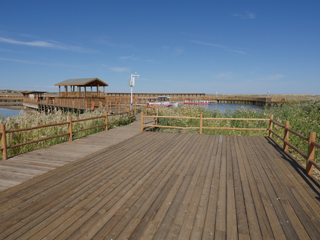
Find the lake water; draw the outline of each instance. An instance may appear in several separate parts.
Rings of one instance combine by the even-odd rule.
[[[0,108],[0,116],[4,115],[2,116],[5,118],[15,116],[19,114],[21,110],[15,110],[3,108]]]
[[[243,106],[243,107],[251,109],[262,110],[265,108],[262,106],[251,105],[239,104],[238,104],[220,103],[218,104],[214,104],[204,105],[207,109],[211,109],[212,110],[216,109],[222,111],[220,112],[225,113],[227,109],[234,110]]]
[[[225,113],[226,110],[229,109],[233,110],[243,106],[250,109],[259,109],[263,110],[264,108],[261,106],[252,105],[234,104],[222,103],[218,103],[220,104],[201,105],[204,106],[206,107],[204,108],[215,110],[213,109],[217,109],[219,110],[223,113]],[[0,108],[0,117],[3,113],[3,117],[5,118],[15,116],[19,114],[21,110],[15,110],[3,108]]]

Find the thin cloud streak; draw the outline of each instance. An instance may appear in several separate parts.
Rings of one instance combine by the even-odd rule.
[[[130,56],[124,56],[118,58],[122,60],[133,59],[134,57],[134,55]]]
[[[73,67],[71,68],[81,67],[92,66],[90,65],[76,65],[60,63],[46,63],[34,61],[26,60],[16,59],[8,58],[4,58],[0,57],[0,60],[5,61],[7,61],[21,63],[33,65],[51,66],[58,67]]]
[[[244,14],[235,14],[232,16],[239,17],[245,19],[255,19],[256,17],[254,13],[247,12]]]
[[[7,44],[22,45],[29,46],[46,48],[50,48],[64,50],[79,52],[92,53],[98,52],[97,51],[76,46],[73,46],[62,44],[58,42],[50,41],[52,42],[40,41],[32,41],[28,42],[20,41],[8,38],[0,37],[0,42],[9,43]]]
[[[234,52],[240,54],[246,54],[246,52],[239,50],[233,49],[230,47],[224,45],[212,43],[198,41],[192,40],[191,42],[202,45],[207,46],[220,48],[224,49],[228,51]]]

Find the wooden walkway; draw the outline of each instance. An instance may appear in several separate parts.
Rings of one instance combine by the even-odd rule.
[[[6,190],[0,193],[0,239],[170,239],[320,239],[320,183],[306,176],[302,167],[282,151],[271,139],[262,137],[246,137],[144,132],[113,146],[103,149],[85,157]]]
[[[140,133],[140,114],[138,114],[136,121],[129,125],[115,128],[87,136],[70,142],[66,142],[48,147],[35,150],[30,152],[15,156],[4,161],[0,161],[0,191],[7,189],[47,172],[67,164],[85,156],[123,141]]]

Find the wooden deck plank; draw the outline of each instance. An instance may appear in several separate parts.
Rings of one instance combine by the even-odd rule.
[[[294,239],[298,239],[298,237],[292,224],[289,220],[288,216],[283,206],[279,200],[279,197],[273,186],[272,182],[269,177],[267,173],[267,169],[263,168],[260,161],[257,161],[257,156],[253,153],[251,148],[246,148],[246,149],[253,157],[248,158],[252,161],[251,164],[255,164],[259,172],[260,177],[262,180],[266,190],[271,202],[272,207],[274,207],[276,213],[279,220],[279,222],[287,238]]]
[[[116,169],[121,172],[121,170],[123,175],[129,174],[128,173],[128,171],[124,171],[120,169],[123,169],[126,165],[127,163],[122,164],[122,166],[117,166],[122,162],[117,161],[117,164],[107,170],[109,172],[114,171],[117,173]],[[63,212],[67,211],[69,215],[76,211],[76,210],[79,205],[77,205],[73,207],[71,203],[70,205],[69,203],[69,207]],[[105,187],[113,183],[115,181],[111,181],[107,183],[109,184],[104,185],[100,188],[98,193],[102,194],[101,193],[102,189],[103,189],[107,188]],[[53,224],[58,223],[59,226],[61,223],[57,218]],[[62,215],[65,219],[66,217],[66,212],[65,214],[61,214],[64,213],[60,211],[60,215]],[[96,177],[99,172],[98,171],[94,170],[95,174]],[[101,174],[102,176],[108,173],[106,172],[102,172]],[[82,189],[84,187],[80,186],[78,188]],[[70,200],[70,196],[66,199],[69,200]],[[66,196],[68,195],[64,195],[64,198],[68,197]],[[76,184],[79,184],[79,181],[77,181]],[[60,196],[59,201],[61,201],[61,197]],[[85,201],[83,201],[80,203],[85,203]],[[65,204],[65,203],[61,206],[63,207]],[[43,225],[43,222],[41,222],[41,225]],[[89,182],[90,184],[90,181],[93,179],[90,179]],[[52,218],[52,215],[49,217]],[[50,228],[50,226],[46,227],[49,228]],[[42,232],[43,233],[45,230],[42,231]],[[82,206],[84,205],[79,204]],[[138,168],[138,166],[135,167]],[[47,223],[49,222],[47,221],[46,221]],[[71,208],[72,206],[72,209],[69,208]],[[109,178],[108,180],[110,180]],[[57,217],[56,215],[55,217]],[[115,167],[117,168],[114,168]],[[72,187],[73,189],[73,186]],[[49,212],[50,214],[50,211]]]
[[[146,206],[148,201],[148,197],[152,192],[160,190],[156,190],[159,185],[159,183],[162,179],[164,174],[168,171],[175,162],[174,161],[170,161],[170,157],[175,150],[174,148],[169,151],[170,148],[167,148],[169,152],[168,153],[166,159],[159,159],[159,155],[157,155],[155,161],[159,163],[162,162],[160,166],[159,164],[155,172],[150,172],[150,177],[128,200],[119,210],[114,214],[121,217],[118,220],[117,218],[111,219],[106,223],[99,229],[99,227],[96,231],[97,234],[92,233],[93,236],[95,234],[95,238],[99,239],[101,235],[108,234],[113,237],[109,238],[116,238],[120,233],[128,224],[133,218],[140,218],[134,215],[139,214],[139,210],[142,206],[144,209],[148,209]],[[181,144],[185,143],[183,140]]]
[[[273,166],[268,159],[266,154],[262,151],[257,151],[256,147],[260,147],[260,145],[255,145],[255,143],[251,141],[252,151],[256,151],[257,157],[257,161],[258,159],[265,170],[270,180],[270,181],[274,188],[278,196],[279,196],[277,200],[280,201],[285,211],[297,234],[300,239],[310,239],[307,232],[300,221],[295,211],[300,212],[300,214],[303,214],[300,210],[300,206],[295,203],[294,198],[290,200],[291,197],[293,197],[286,187],[285,182],[283,182],[282,178],[277,175],[277,171],[272,171]],[[315,228],[311,230],[315,233],[318,231]],[[249,138],[245,140],[250,141]],[[294,206],[295,212],[293,209]],[[303,219],[303,215],[301,216]]]
[[[244,159],[248,158],[247,154],[244,149],[244,145],[245,143],[243,142],[244,138],[238,138],[238,142],[239,146],[237,149],[239,158],[238,159],[238,163],[239,167],[240,175],[243,191],[248,222],[250,237],[254,239],[262,239],[262,238],[257,215],[253,200],[252,194],[248,180],[244,164]],[[251,158],[255,158],[254,154]]]
[[[221,136],[150,132],[144,132],[126,140],[88,155],[8,189],[0,193],[0,239],[19,239],[99,239],[103,238],[116,239],[286,239],[318,239],[320,218],[319,183],[302,172],[288,155],[282,153],[268,138],[255,137]],[[28,156],[24,159],[19,159],[0,167],[0,172],[7,169],[7,174],[16,173],[26,176],[47,171],[47,167],[28,164]],[[16,180],[7,180],[7,187],[17,184]],[[40,154],[49,155],[55,151],[51,150],[42,150]],[[74,143],[72,149],[82,144]],[[41,165],[41,157],[35,159]],[[101,134],[96,141],[103,139]]]
[[[192,142],[193,144],[180,156],[184,159],[184,163],[176,174],[180,176],[170,191],[160,207],[154,217],[148,224],[145,229],[145,231],[141,237],[141,239],[148,239],[153,238],[156,233],[161,225],[162,222],[169,223],[168,225],[171,227],[168,232],[163,232],[160,234],[167,235],[168,239],[172,233],[174,236],[178,236],[182,224],[183,218],[184,211],[179,211],[179,207],[185,193],[187,187],[191,179],[191,176],[187,174],[194,161],[192,157],[199,146],[201,146],[201,141],[198,141],[198,137],[193,136]],[[139,239],[140,236],[135,234],[135,231],[132,236],[136,239]],[[162,228],[164,227],[162,224]],[[166,220],[163,219],[166,218]]]
[[[69,191],[68,190],[68,189],[65,190],[61,192],[60,190],[58,196],[56,192],[53,192],[53,197],[55,195],[59,197],[59,200],[61,200],[61,196],[67,197],[68,195],[64,193]],[[48,192],[44,191],[41,192],[44,192],[44,196],[50,196]],[[59,182],[56,179],[51,180],[55,183]],[[53,191],[53,187],[52,186],[49,188],[51,192],[52,191]],[[83,179],[85,180],[87,179],[83,177],[85,176],[79,176]],[[76,181],[76,184],[80,184],[82,182]],[[65,182],[65,178],[63,178],[61,182]],[[14,202],[13,205],[16,206],[17,204],[17,202]],[[28,202],[24,201],[23,200],[23,204],[25,204]],[[39,194],[34,195],[37,197],[39,197]],[[45,205],[47,205],[47,202],[42,203]],[[33,201],[32,197],[29,201]],[[59,188],[59,185],[57,185],[57,188]],[[37,204],[37,207],[39,207],[39,204]],[[22,206],[20,204],[20,210]],[[98,174],[98,172],[94,172],[97,174]],[[89,173],[89,178],[91,177]],[[127,151],[131,151],[130,149]],[[89,169],[85,169],[83,170],[87,170]],[[120,149],[120,150],[124,151],[121,149]],[[48,199],[51,200],[51,198]],[[117,161],[116,159],[115,161]]]
[[[72,234],[73,237],[77,236],[79,226],[90,231],[90,224],[96,224],[89,234],[93,234],[103,226],[105,222],[109,220],[113,216],[110,212],[115,213],[126,201],[125,200],[129,199],[135,191],[137,189],[150,177],[150,174],[146,174],[149,170],[154,170],[163,162],[155,162],[156,156],[155,156],[150,159],[148,155],[144,156],[144,158],[147,162],[147,164],[141,164],[139,171],[134,171],[130,177],[126,181],[122,183],[109,194],[108,197],[99,202],[99,204],[87,206],[88,212],[85,216],[78,220],[69,227],[67,232],[66,230],[58,236],[62,239],[69,234]],[[98,219],[98,222],[92,222],[91,217]],[[101,212],[109,212],[109,214],[105,215],[101,215]],[[156,150],[159,146],[155,146]]]
[[[209,198],[207,209],[207,211],[204,224],[204,229],[203,238],[206,239],[214,239],[215,235],[215,231],[216,219],[217,208],[218,194],[219,190],[218,188],[219,184],[221,160],[222,147],[223,141],[223,136],[216,136],[216,148],[213,152],[210,161],[214,161],[214,168],[211,182]]]
[[[235,148],[234,144],[233,139],[232,137],[227,137],[227,148],[230,149],[227,153],[227,239],[236,239],[238,238],[237,217],[236,213],[235,196],[235,189],[233,175],[233,161],[235,161],[236,160],[235,155]]]
[[[247,159],[243,159],[244,163],[244,169],[245,169],[252,196],[257,214],[258,219],[261,232],[263,239],[274,239],[274,238],[267,214],[263,204],[263,202],[260,196],[259,190],[256,182],[255,181],[251,167],[252,166],[248,163]],[[235,142],[235,137],[232,137],[232,142]],[[235,145],[234,143],[230,146],[234,146],[235,149]],[[234,157],[236,158],[236,154]]]
[[[136,201],[144,204],[141,206],[137,206],[135,215],[133,215],[134,220],[139,220],[139,225],[135,226],[135,221],[130,224],[129,230],[134,226],[135,227],[132,233],[130,237],[132,239],[136,239],[140,237],[144,232],[146,227],[149,222],[158,211],[159,207],[166,200],[164,199],[167,195],[167,192],[173,188],[171,184],[165,186],[166,190],[161,191],[161,195],[155,199],[152,203],[149,208],[146,208],[147,201],[148,191],[154,191],[160,180],[162,176],[159,174],[159,179],[155,180],[152,188],[144,193],[144,200],[138,200]],[[173,175],[178,178],[173,182],[175,186],[177,181],[175,181],[179,178],[179,174],[177,174],[183,166],[181,163],[184,158],[183,155],[186,149],[185,149],[187,141],[182,140],[178,145],[178,148],[173,151],[172,155],[172,159],[170,156],[169,161],[175,160],[179,165]],[[113,237],[118,236],[111,233],[107,236]],[[129,221],[125,221],[127,227],[128,223],[131,219],[128,219]],[[99,239],[99,235],[96,235],[95,238]],[[117,224],[118,231],[121,230]],[[149,202],[150,205],[150,199]]]
[[[180,185],[178,190],[175,196],[172,201],[168,202],[168,201],[164,202],[167,206],[162,205],[159,213],[165,213],[165,215],[162,215],[163,218],[160,217],[160,215],[156,215],[154,219],[155,221],[159,221],[159,226],[154,233],[153,239],[161,239],[165,238],[168,233],[170,228],[171,228],[176,216],[180,216],[177,213],[178,210],[186,206],[186,201],[187,195],[186,197],[187,190],[191,182],[193,173],[197,170],[197,162],[194,157],[196,156],[198,151],[203,147],[204,143],[197,137],[190,141],[192,147],[188,155],[184,160],[187,161],[186,166],[180,176],[178,183]],[[181,226],[183,221],[181,220]],[[166,212],[163,210],[167,210]]]
[[[271,169],[275,176],[275,178],[282,184],[279,184],[281,188],[279,191],[280,201],[285,203],[286,205],[291,204],[291,211],[293,211],[297,214],[291,217],[295,219],[290,221],[300,221],[294,225],[297,230],[297,234],[301,237],[307,239],[307,238],[316,239],[320,237],[320,233],[317,227],[320,225],[319,219],[314,211],[310,210],[316,202],[312,201],[309,206],[309,204],[307,200],[303,198],[301,194],[306,195],[302,193],[297,194],[296,188],[303,190],[305,193],[305,189],[301,187],[301,185],[297,178],[292,178],[288,177],[292,173],[284,174],[288,170],[284,165],[282,168],[280,164],[275,164],[271,161],[266,161],[266,164],[269,164],[269,168]],[[281,161],[280,159],[274,158],[270,155],[270,152],[264,149],[260,153],[266,155],[267,159],[271,159],[274,161]],[[264,143],[259,138],[259,142],[256,142],[256,151],[259,146]],[[301,225],[305,228],[299,231],[298,229],[303,227]],[[300,236],[304,233],[306,236]]]

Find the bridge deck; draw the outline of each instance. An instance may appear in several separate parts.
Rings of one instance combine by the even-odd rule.
[[[319,183],[305,175],[301,166],[283,152],[269,138],[255,137],[220,136],[170,133],[152,133],[144,132],[120,143],[99,151],[11,188],[0,193],[0,239],[40,239],[44,237],[48,239],[102,239],[170,239],[174,238],[185,239],[243,239],[319,239],[320,219]]]

